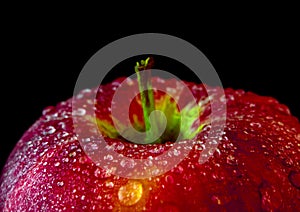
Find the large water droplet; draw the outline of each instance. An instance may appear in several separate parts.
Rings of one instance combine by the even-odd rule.
[[[292,170],[292,172],[291,170],[288,176],[288,178],[291,184],[298,189],[300,189],[300,172],[297,172]]]
[[[141,183],[137,181],[130,180],[123,186],[121,186],[118,192],[118,198],[121,204],[125,205],[126,206],[131,206],[135,204],[141,199],[143,192],[143,187]]]

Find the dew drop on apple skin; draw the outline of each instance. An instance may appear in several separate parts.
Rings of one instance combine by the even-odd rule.
[[[72,113],[73,116],[84,116],[86,114],[86,110],[82,108],[78,108],[77,110],[73,110]]]
[[[57,187],[58,186],[62,187],[64,184],[64,182],[62,181],[58,181],[57,183]]]
[[[118,145],[117,143],[116,150],[122,151],[120,150],[123,150],[125,148],[124,144],[120,143]]]
[[[44,108],[42,112],[42,115],[48,115],[49,114],[55,110],[55,107],[53,106],[47,106],[49,107]]]
[[[53,126],[49,126],[45,128],[43,132],[44,136],[45,135],[53,134],[56,130]]]
[[[172,176],[170,175],[166,175],[165,178],[165,182],[171,184],[175,183],[174,182],[174,180]]]
[[[105,184],[106,187],[109,188],[113,188],[114,187],[114,183],[111,181],[107,181]]]
[[[300,133],[295,136],[298,141],[300,141]]]
[[[139,202],[143,194],[143,187],[141,183],[137,181],[130,180],[124,185],[119,188],[118,194],[118,198],[121,204],[125,206],[130,206],[134,205]]]

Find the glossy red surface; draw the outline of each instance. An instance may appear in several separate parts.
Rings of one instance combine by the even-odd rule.
[[[181,141],[191,143],[192,149],[188,156],[178,165],[163,175],[147,179],[137,180],[123,178],[114,175],[112,170],[105,170],[95,165],[84,152],[73,130],[71,99],[60,103],[56,106],[46,108],[41,117],[22,137],[11,154],[4,168],[1,179],[0,206],[0,211],[138,211],[142,210],[151,211],[208,211],[215,210],[242,211],[274,211],[279,210],[300,211],[300,125],[298,120],[290,114],[288,108],[270,97],[264,97],[240,90],[225,89],[226,97],[218,96],[218,88],[208,88],[214,90],[217,95],[211,96],[218,101],[227,101],[227,114],[226,127],[217,149],[205,164],[199,164],[199,157],[207,144],[206,139],[210,128],[209,124],[193,140]],[[156,156],[169,149],[172,143],[149,145],[140,145],[129,143],[120,139],[107,139],[107,148],[112,148],[117,152],[129,157],[138,158],[148,158],[150,163]],[[97,95],[96,113],[99,118],[109,120],[111,101],[114,91],[123,79],[121,78],[110,84],[102,86]],[[204,87],[193,83],[187,83],[198,102],[205,102],[200,120],[209,119],[210,107]],[[163,80],[155,78],[152,84],[176,89],[176,80]],[[97,91],[84,90],[77,100],[90,104],[94,103],[89,98],[90,94]],[[79,118],[86,116],[84,108],[76,113]],[[110,155],[103,155],[107,161],[114,160]],[[129,87],[134,90],[137,82],[133,81]],[[126,163],[122,165],[126,168],[135,165]],[[179,150],[172,155],[181,154]]]

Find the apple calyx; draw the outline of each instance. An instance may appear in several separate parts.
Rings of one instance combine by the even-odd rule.
[[[151,68],[153,65],[153,60],[150,56],[146,60],[142,60],[136,63],[135,70],[139,87],[142,108],[146,135],[146,139],[151,140],[153,136],[158,134],[160,129],[163,122],[162,118],[165,118],[167,122],[166,128],[160,138],[151,143],[153,144],[158,143],[164,143],[168,141],[173,142],[179,139],[192,139],[201,131],[205,124],[203,123],[196,127],[195,128],[194,123],[199,119],[201,110],[198,104],[189,103],[180,111],[175,100],[170,96],[166,93],[159,98],[155,98],[152,83],[151,72]],[[150,120],[150,114],[156,110],[161,111],[164,115],[164,117],[160,116],[154,116],[155,120]],[[140,71],[147,72],[141,75]]]
[[[151,76],[151,68],[153,65],[153,59],[150,57],[137,63],[134,68],[138,79],[135,82],[139,91],[139,93],[133,101],[133,108],[129,111],[130,122],[125,122],[120,119],[118,119],[111,114],[111,120],[107,120],[96,116],[96,123],[103,136],[111,138],[116,138],[143,145],[152,144],[162,144],[168,142],[174,142],[187,139],[188,140],[192,139],[199,133],[200,133],[204,126],[208,124],[209,120],[200,121],[200,114],[204,111],[197,102],[189,100],[180,109],[177,101],[185,96],[183,93],[188,91],[178,90],[179,96],[174,97],[166,92],[155,89],[157,84],[156,78]],[[138,138],[138,142],[136,142],[137,139],[136,130],[145,134],[143,136]],[[87,117],[89,121],[93,121],[93,117]],[[152,112],[158,112],[153,115]],[[135,130],[132,130],[131,124]],[[180,98],[176,100],[173,98]]]

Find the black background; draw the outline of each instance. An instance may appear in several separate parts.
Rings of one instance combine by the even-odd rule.
[[[1,131],[3,139],[0,143],[1,168],[12,149],[22,135],[40,116],[43,109],[47,106],[56,104],[71,97],[73,93],[74,85],[81,70],[90,57],[102,47],[115,40],[132,34],[150,32],[164,33],[176,36],[189,42],[202,51],[214,66],[224,86],[252,91],[261,95],[272,96],[289,107],[293,115],[300,117],[299,90],[299,85],[297,74],[299,68],[297,55],[299,50],[296,44],[296,25],[291,24],[287,21],[281,21],[280,17],[276,19],[271,18],[254,20],[239,20],[233,23],[229,21],[217,24],[206,24],[210,27],[204,26],[205,21],[192,23],[190,27],[183,27],[177,26],[172,29],[143,27],[138,27],[134,30],[124,29],[120,26],[112,26],[113,30],[102,25],[103,21],[89,27],[84,23],[55,20],[39,20],[35,17],[29,20],[21,16],[17,21],[9,22],[5,30],[2,51],[4,52],[1,75],[2,104],[2,122],[4,126]],[[157,68],[166,69],[174,73],[179,73],[176,64],[169,60],[157,61]],[[127,63],[117,67],[133,74],[133,64]],[[104,82],[108,82],[122,73],[115,70]],[[179,76],[186,80],[195,80],[194,76],[187,74]],[[133,22],[133,26],[138,25]]]

